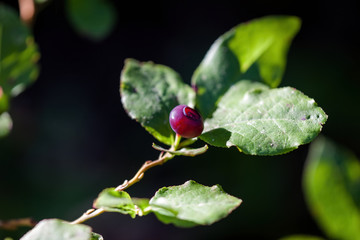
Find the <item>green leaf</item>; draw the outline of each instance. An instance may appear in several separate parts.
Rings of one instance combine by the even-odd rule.
[[[317,236],[303,235],[293,235],[285,237],[284,237],[278,240],[325,240],[322,238]]]
[[[104,240],[104,238],[99,234],[92,232],[91,235],[91,239],[89,240]]]
[[[69,20],[72,24],[76,31],[80,34],[88,37],[94,40],[101,40],[108,36],[115,26],[117,18],[116,12],[110,1],[104,0],[67,0],[67,15]]]
[[[67,222],[57,219],[45,219],[40,222],[31,230],[23,236],[20,240],[79,240],[91,240],[91,228],[88,226],[80,224],[71,224]]]
[[[39,70],[37,63],[40,57],[37,46],[34,42],[29,30],[20,20],[17,13],[12,9],[0,3],[0,85],[6,95],[17,95],[22,91],[37,78]]]
[[[242,200],[225,193],[219,185],[208,187],[204,186],[193,181],[188,181],[184,184],[179,186],[165,187],[160,189],[150,201],[150,205],[153,211],[159,220],[167,224],[171,223],[180,227],[192,227],[198,225],[209,225],[225,217],[241,204]]]
[[[158,140],[166,144],[171,145],[175,138],[175,134],[170,127],[168,118],[171,110],[176,106],[182,104],[192,106],[194,102],[194,92],[191,87],[183,83],[179,75],[169,67],[148,62],[141,63],[133,59],[127,59],[123,70],[121,76],[120,92],[123,105],[130,117],[137,120],[140,124]]]
[[[7,110],[8,108],[8,97],[4,94],[1,85],[0,88],[0,114]]]
[[[276,89],[271,89],[267,86],[260,83],[243,80],[232,86],[219,102],[217,110],[214,113],[212,118],[206,119],[203,133],[200,138],[211,145],[219,147],[228,147],[235,146],[241,151],[247,154],[258,155],[275,155],[285,153],[297,148],[299,145],[309,143],[318,135],[327,119],[327,116],[321,108],[311,99],[295,89],[288,87]]]
[[[229,47],[235,54],[239,61],[241,72],[246,72],[252,64],[257,63],[261,77],[265,83],[272,87],[277,87],[280,83],[285,70],[286,60],[286,56],[291,42],[294,36],[296,35],[300,28],[301,23],[300,19],[294,16],[269,16],[253,20],[249,23],[240,24],[235,29],[235,35],[229,42]]]
[[[7,112],[4,112],[0,114],[0,138],[5,136],[11,131],[12,127],[12,120],[10,116]]]
[[[254,65],[252,71],[256,73],[256,77],[261,79],[273,88],[280,84],[285,68],[287,51],[293,38],[299,30],[301,23],[299,18],[292,16],[268,16],[243,23],[237,26],[221,36],[216,40],[209,50],[201,63],[194,73],[192,80],[192,84],[197,88],[197,97],[196,101],[198,109],[204,118],[208,118],[216,108],[216,104],[218,100],[227,90],[231,85],[244,78],[244,74],[248,74],[249,68]],[[254,80],[255,75],[250,78]]]
[[[145,198],[132,198],[133,204],[134,202],[135,207],[137,210],[137,215],[141,216],[146,215],[151,212],[151,208],[149,204],[149,199]]]
[[[304,169],[303,182],[304,192],[307,203],[310,210],[318,224],[330,239],[355,240],[360,240],[360,163],[353,153],[337,145],[324,137],[319,137],[311,146],[306,164]]]
[[[110,212],[118,212],[124,214],[128,214],[133,218],[135,218],[136,214],[136,210],[135,206],[128,193],[127,193],[123,191],[117,191],[113,190],[116,188],[107,188],[102,191],[97,198],[94,203],[94,208],[102,208],[107,211]]]
[[[191,156],[191,157],[205,153],[208,149],[208,146],[206,145],[200,148],[195,148],[197,149],[191,148],[181,148],[180,150],[174,151],[166,149],[163,148],[153,143],[152,147],[157,150],[165,152],[168,152],[174,155]]]

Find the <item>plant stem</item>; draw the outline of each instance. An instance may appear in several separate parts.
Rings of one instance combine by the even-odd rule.
[[[120,185],[115,188],[116,191],[122,191],[126,189],[139,181],[143,178],[145,172],[151,168],[156,166],[161,165],[176,156],[168,152],[167,153],[161,152],[157,160],[151,161],[146,161],[142,166],[137,172],[131,180],[127,181],[127,180],[122,184]],[[105,212],[105,210],[101,208],[97,209],[90,209],[77,219],[70,223],[73,224],[78,224],[84,222]],[[181,139],[181,136],[177,135],[174,143],[169,150],[173,151],[177,150],[178,147]]]

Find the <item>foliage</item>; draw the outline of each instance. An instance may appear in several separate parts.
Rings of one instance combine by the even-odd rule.
[[[242,200],[228,194],[218,185],[208,187],[191,180],[179,186],[164,187],[158,190],[151,199],[132,197],[124,190],[141,180],[146,170],[164,163],[178,155],[187,156],[194,156],[205,153],[209,146],[194,149],[186,147],[200,139],[215,147],[229,147],[234,146],[246,154],[257,155],[277,155],[286,153],[312,141],[320,132],[327,119],[325,112],[310,98],[296,89],[288,87],[278,88],[285,70],[287,52],[293,39],[300,27],[301,22],[299,18],[292,16],[267,16],[237,26],[218,38],[209,50],[201,63],[193,74],[191,87],[182,81],[180,75],[170,68],[162,65],[130,59],[126,60],[121,75],[120,91],[122,104],[129,116],[137,121],[159,142],[170,146],[169,150],[154,143],[153,147],[160,152],[158,159],[153,161],[146,161],[132,179],[115,188],[105,188],[94,202],[93,207],[76,220],[71,223],[56,219],[43,220],[21,239],[76,239],[80,240],[103,239],[100,235],[92,232],[90,227],[79,224],[104,212],[116,212],[129,215],[133,218],[153,213],[161,222],[181,227],[192,227],[200,225],[210,225],[227,216],[241,204]],[[8,98],[19,93],[35,79],[38,73],[37,61],[39,57],[36,45],[28,29],[21,23],[12,10],[0,4],[0,57],[0,136],[6,134],[11,126],[11,120],[7,113]],[[100,40],[106,37],[115,25],[116,16],[109,2],[98,0],[84,1],[68,0],[66,4],[69,20],[78,32],[94,40]],[[168,119],[171,109],[181,104],[197,107],[204,119],[204,132],[197,138],[183,140],[171,130]],[[289,239],[300,239],[294,236]]]
[[[20,239],[23,240],[50,240],[48,239],[55,240],[94,240],[98,239],[99,240],[103,238],[98,234],[92,233],[90,227],[85,225],[77,224],[76,225],[57,219],[46,219],[38,223],[35,228],[30,231]]]
[[[360,163],[353,153],[346,149],[337,145],[324,137],[319,137],[311,146],[304,172],[303,182],[304,188],[304,193],[310,210],[319,225],[329,238],[346,240],[351,239],[360,239]]]
[[[35,80],[40,72],[37,63],[40,57],[37,46],[34,41],[29,29],[21,22],[14,10],[7,6],[0,3],[0,137],[4,136],[10,132],[12,125],[11,118],[7,112],[9,108],[9,99],[19,94]]]
[[[102,40],[110,34],[114,27],[116,22],[116,13],[110,1],[104,0],[67,0],[66,5],[67,15],[69,20],[74,28],[79,34],[87,37],[93,40],[98,41]]]

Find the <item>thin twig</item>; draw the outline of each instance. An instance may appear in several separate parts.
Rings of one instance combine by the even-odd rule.
[[[161,153],[158,159],[153,161],[146,161],[134,176],[131,180],[127,181],[115,188],[116,191],[122,191],[126,189],[139,181],[143,178],[145,172],[151,168],[162,164],[174,157],[174,155],[170,153],[164,153],[166,154]],[[97,209],[90,209],[77,219],[70,223],[75,224],[81,223],[99,215],[105,212],[105,210],[101,208]],[[175,149],[174,147],[171,148]]]
[[[13,219],[5,221],[1,221],[0,219],[0,229],[11,230],[15,230],[19,227],[34,227],[36,224],[37,223],[30,218],[21,218],[19,219]]]

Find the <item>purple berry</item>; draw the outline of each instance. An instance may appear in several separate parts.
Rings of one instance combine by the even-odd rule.
[[[191,138],[199,136],[202,133],[203,129],[203,121],[201,115],[195,110],[185,105],[179,105],[174,108],[173,109],[170,113],[169,119],[170,125],[174,132],[185,138]]]

